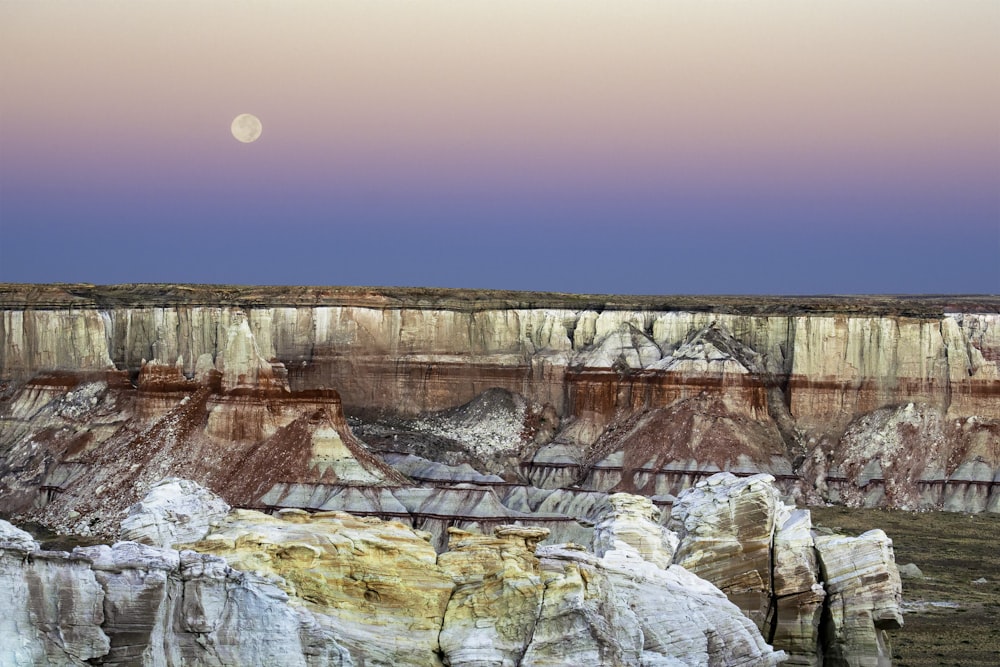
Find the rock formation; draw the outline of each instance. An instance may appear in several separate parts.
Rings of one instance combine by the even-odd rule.
[[[771,607],[772,583],[771,550],[780,499],[769,475],[758,475],[740,479],[726,472],[709,478],[681,495],[673,506],[668,527],[677,532],[680,539],[674,561],[696,574],[714,583],[736,601],[744,613],[763,630]]]
[[[672,508],[668,527],[678,531],[679,543],[673,561],[720,587],[761,630],[766,640],[789,654],[788,664],[829,665],[891,664],[891,653],[884,630],[902,625],[901,606],[902,588],[890,541],[880,529],[855,537],[813,534],[809,512],[782,504],[768,474],[739,478],[729,473],[718,473],[683,493]]]
[[[121,532],[142,541],[76,548],[72,554],[42,551],[30,535],[0,520],[0,589],[14,605],[0,623],[0,654],[5,664],[484,665],[594,664],[605,665],[701,664],[706,665],[859,665],[885,662],[890,654],[884,630],[900,625],[900,582],[889,539],[878,529],[857,537],[810,534],[808,513],[781,505],[766,475],[743,480],[723,472],[679,497],[671,522],[684,530],[680,537],[661,525],[653,505],[645,498],[616,493],[594,535],[595,552],[574,544],[540,545],[549,531],[536,527],[503,525],[488,535],[451,528],[447,552],[437,554],[427,534],[398,523],[334,512],[283,510],[273,517],[253,510],[229,510],[216,495],[186,480],[165,480],[130,510]],[[757,553],[774,561],[773,579],[766,585]],[[192,542],[148,545],[172,535]],[[772,534],[761,537],[761,518]]]
[[[0,591],[6,605],[0,619],[0,663],[7,665],[179,665],[184,664],[314,666],[352,665],[350,657],[307,610],[288,605],[288,596],[270,581],[230,568],[221,558],[124,542],[115,545],[77,548],[71,553],[42,551],[30,536],[0,519]]]
[[[873,655],[877,657],[877,664],[891,664],[891,652],[884,630],[898,628],[903,622],[900,608],[901,598],[901,582],[895,565],[891,541],[882,530],[875,529],[855,538],[831,535],[817,536],[815,542],[823,578],[829,597],[827,605],[829,620],[823,629],[828,665],[844,666],[870,663]]]
[[[12,395],[0,426],[3,445],[0,463],[0,492],[5,513],[24,512],[62,531],[110,536],[124,512],[161,478],[172,476],[192,479],[222,489],[231,505],[254,506],[278,482],[374,487],[399,485],[407,481],[355,437],[345,421],[338,393],[332,390],[291,391],[283,365],[264,361],[246,320],[234,316],[224,351],[214,365],[201,364],[201,380],[185,378],[179,365],[155,360],[143,363],[133,389],[125,372],[107,371],[94,375],[63,372],[38,375]]]
[[[887,298],[632,298],[406,289],[23,286],[0,286],[0,485],[6,512],[46,502],[44,495],[69,492],[82,465],[123,440],[127,427],[170,439],[172,428],[195,428],[216,446],[225,443],[227,461],[292,427],[294,437],[323,423],[312,415],[324,408],[333,421],[333,390],[364,437],[370,433],[376,448],[451,465],[468,464],[479,473],[535,486],[672,496],[718,470],[774,474],[784,492],[798,497],[897,507],[995,511],[1000,507],[1000,370],[1000,301],[993,297]],[[895,438],[909,449],[927,449],[935,460],[883,460],[869,470],[857,469],[859,443],[887,438],[886,414],[915,428]],[[403,482],[372,459],[347,473],[348,483]],[[208,482],[227,493],[212,477],[174,469],[175,474]],[[348,461],[315,443],[318,467],[324,456]],[[282,474],[282,482],[310,481],[313,476]],[[267,493],[267,489],[242,489],[239,504],[250,503],[245,494]],[[900,417],[898,410],[912,403],[918,417]],[[101,405],[82,405],[80,391]],[[195,458],[214,456],[206,444]]]
[[[222,558],[276,588],[295,610],[280,626],[298,638],[302,664],[345,664],[374,641],[368,661],[404,662],[418,655],[456,664],[551,664],[561,645],[581,662],[665,664],[683,644],[700,663],[742,646],[750,662],[771,660],[760,642],[773,643],[794,664],[854,664],[887,656],[883,631],[897,621],[890,603],[898,582],[887,541],[814,537],[808,512],[792,509],[786,501],[1000,512],[1000,300],[994,297],[888,298],[629,298],[458,291],[154,286],[0,286],[0,515],[79,535],[116,537],[125,515],[123,538],[146,546],[31,558],[90,572],[100,588],[119,561],[140,580],[148,550],[181,544]],[[163,650],[172,656],[194,656],[185,635],[201,623],[163,602],[139,640],[96,622],[113,647],[104,654],[99,634],[43,631],[31,655],[70,655],[69,661]],[[734,604],[743,614],[724,622],[728,635],[675,636],[644,591],[697,587],[691,573],[722,589],[697,604],[708,615]],[[212,586],[257,586],[211,564],[166,555],[155,569],[167,590],[186,590],[188,572],[211,571]],[[401,639],[384,647],[379,629],[351,621],[356,598],[376,609]],[[429,597],[409,596],[382,567],[388,562],[425,582]],[[183,481],[188,479],[219,493],[218,504],[202,513]],[[231,659],[225,629],[204,661]],[[592,640],[570,647],[560,632],[586,628]],[[309,648],[334,636],[331,653]],[[611,647],[609,627],[624,638]],[[586,553],[566,543],[593,545]]]
[[[175,478],[167,478],[156,483],[138,504],[132,507],[121,524],[120,536],[122,540],[162,547],[169,547],[174,544],[198,541],[210,532],[212,522],[218,522],[228,514],[231,507],[219,497],[193,482]]]
[[[612,509],[595,528],[593,542],[595,554],[600,557],[612,551],[634,553],[644,560],[664,569],[671,564],[678,546],[678,535],[659,524],[660,510],[648,499],[641,496],[619,493],[610,496],[608,500]]]
[[[598,557],[574,545],[537,547],[547,530],[505,525],[490,536],[451,529],[449,551],[438,556],[425,535],[398,523],[357,518],[345,513],[316,513],[287,510],[274,517],[250,510],[234,510],[219,518],[220,499],[191,483],[175,480],[160,484],[131,511],[125,532],[150,541],[175,531],[176,516],[161,507],[185,507],[192,517],[216,517],[203,538],[178,550],[125,541],[114,545],[78,548],[71,554],[41,551],[30,535],[0,521],[0,584],[15,605],[0,627],[0,655],[10,664],[31,664],[454,665],[639,664],[775,665],[785,656],[766,644],[756,627],[715,587],[674,564],[648,561],[625,541]],[[630,535],[650,514],[640,499],[616,498],[618,510],[607,526],[613,534]]]

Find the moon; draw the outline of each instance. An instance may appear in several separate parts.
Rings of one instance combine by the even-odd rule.
[[[234,138],[243,143],[250,143],[256,141],[260,136],[262,132],[262,125],[259,119],[252,114],[244,113],[237,116],[232,122],[231,127],[231,131]]]

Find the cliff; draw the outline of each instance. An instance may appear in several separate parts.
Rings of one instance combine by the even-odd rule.
[[[144,451],[140,442],[176,442],[190,462],[186,469],[158,443],[141,464],[162,458],[158,471],[212,482],[241,505],[259,503],[274,483],[326,484],[312,502],[326,503],[337,475],[316,476],[321,460],[354,461],[351,485],[402,483],[383,461],[417,454],[429,479],[456,482],[454,466],[470,466],[477,474],[537,489],[575,488],[597,492],[632,491],[669,498],[715,470],[774,473],[786,492],[802,499],[914,508],[942,507],[968,511],[1000,511],[1000,297],[621,297],[445,290],[350,288],[249,288],[210,286],[4,286],[0,287],[0,429],[0,491],[10,513],[70,489],[73,465],[107,465],[125,456],[110,451]],[[277,441],[303,443],[299,462],[252,484],[238,474],[223,484],[224,463],[242,462],[273,471]],[[353,445],[358,434],[368,447]]]

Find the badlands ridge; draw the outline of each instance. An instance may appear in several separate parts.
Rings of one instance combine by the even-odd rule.
[[[114,546],[48,553],[10,525],[0,531],[0,586],[24,593],[25,612],[2,620],[0,644],[18,632],[21,664],[135,664],[776,664],[888,664],[883,630],[899,624],[899,587],[889,539],[878,531],[854,539],[814,533],[806,513],[785,504],[831,503],[918,509],[1000,512],[1000,299],[994,297],[648,298],[404,289],[0,285],[0,512],[13,521],[34,521],[64,533],[127,540]],[[46,595],[74,601],[41,611],[33,606]]]

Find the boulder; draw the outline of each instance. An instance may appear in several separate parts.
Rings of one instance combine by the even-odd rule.
[[[610,551],[601,559],[579,548],[560,546],[539,547],[540,567],[545,588],[540,615],[521,664],[525,666],[558,665],[774,665],[783,661],[786,655],[767,646],[756,627],[715,587],[675,564],[664,570],[630,552]]]
[[[176,544],[195,542],[207,535],[213,522],[219,522],[230,510],[230,506],[221,498],[193,481],[176,478],[166,478],[156,483],[142,499],[130,508],[128,514],[121,524],[121,539],[162,547],[170,547]]]

